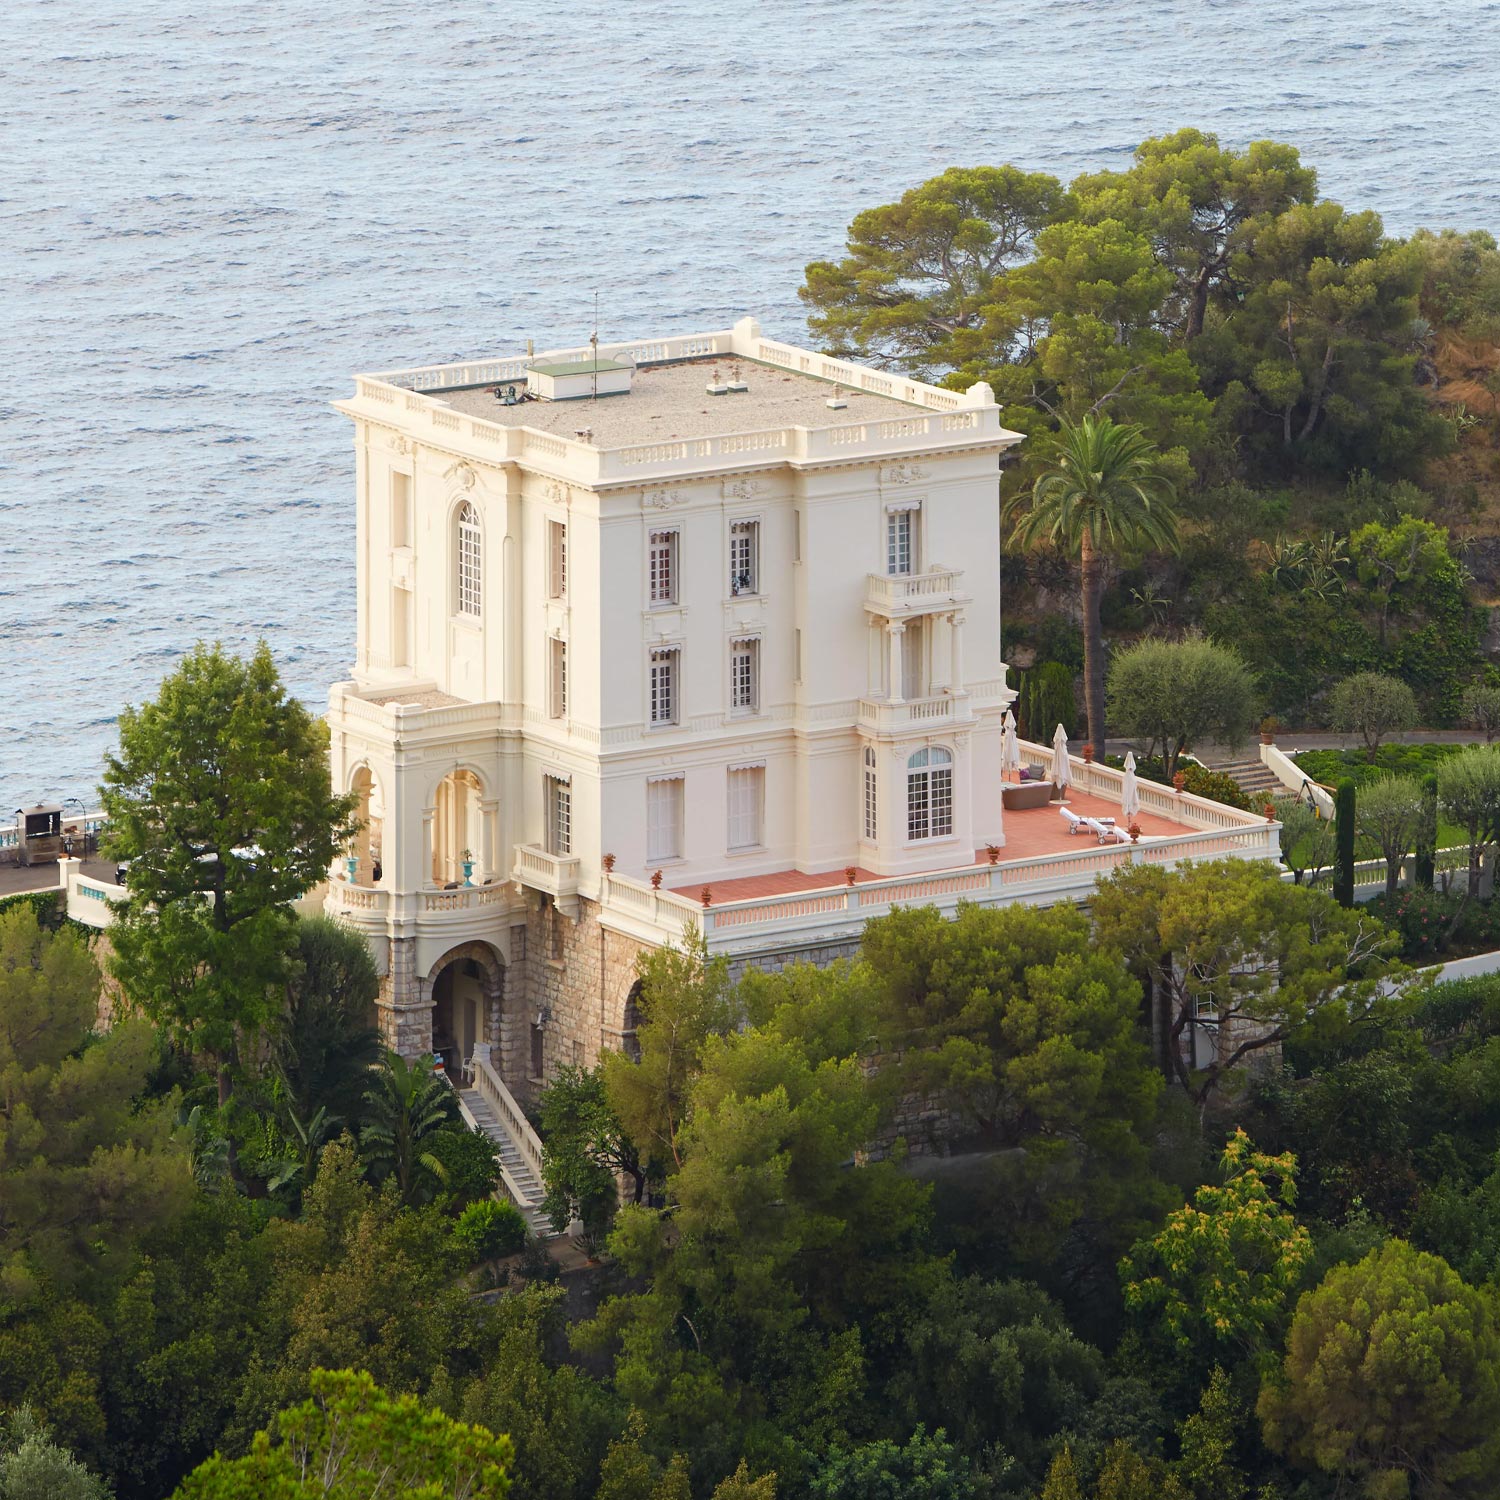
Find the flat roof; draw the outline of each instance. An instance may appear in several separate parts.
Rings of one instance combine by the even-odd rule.
[[[528,368],[531,372],[545,374],[556,377],[580,374],[612,372],[631,368],[626,363],[605,358],[599,358],[594,360],[588,359],[568,362],[532,364]]]
[[[430,391],[425,394],[460,412],[506,426],[533,428],[572,440],[579,429],[592,428],[594,445],[606,448],[673,439],[686,439],[793,426],[816,428],[898,418],[929,409],[910,401],[839,387],[845,407],[833,410],[825,404],[835,391],[833,382],[740,357],[720,356],[665,363],[643,363],[635,369],[630,393],[560,401],[529,400],[507,407],[500,398],[513,379],[477,388]],[[721,381],[731,381],[736,364],[747,391],[709,396],[705,390],[717,365]]]

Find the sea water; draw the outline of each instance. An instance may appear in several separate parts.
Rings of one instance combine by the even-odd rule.
[[[597,295],[603,340],[722,327],[751,312],[777,337],[807,337],[796,292],[807,261],[839,254],[850,218],[952,164],[1009,162],[1062,176],[1126,164],[1141,138],[1194,124],[1236,144],[1267,136],[1298,144],[1329,196],[1381,212],[1392,233],[1423,225],[1500,228],[1494,89],[1500,80],[1500,4],[1469,0],[1139,0],[992,0],[983,6],[915,0],[567,0],[551,6],[487,1],[191,4],[183,0],[11,0],[0,72],[0,809],[93,790],[121,705],[143,700],[194,640],[269,641],[293,690],[316,706],[353,660],[353,459],[349,427],[326,403],[351,391],[350,373],[583,341]]]

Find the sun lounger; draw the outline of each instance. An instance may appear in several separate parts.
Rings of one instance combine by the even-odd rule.
[[[1069,807],[1061,806],[1058,810],[1061,817],[1068,823],[1068,834],[1077,834],[1097,831],[1095,827],[1091,829],[1089,820],[1075,813]]]

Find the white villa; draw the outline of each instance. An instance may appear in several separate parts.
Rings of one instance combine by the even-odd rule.
[[[727,331],[357,376],[354,396],[335,404],[353,423],[357,467],[358,623],[354,676],[331,690],[329,718],[334,782],[360,794],[367,826],[327,893],[327,909],[366,933],[381,969],[380,1026],[391,1044],[412,1055],[435,1047],[459,1063],[480,1046],[516,1095],[530,1095],[559,1063],[586,1063],[632,1042],[635,956],[698,926],[712,950],[768,966],[853,952],[864,920],[897,904],[1042,901],[1085,898],[1097,875],[1125,859],[1277,855],[1276,831],[1259,818],[1143,783],[1140,843],[1107,844],[1072,836],[1055,806],[1008,807],[1001,767],[1001,717],[1014,695],[1000,653],[998,459],[1018,442],[983,383],[959,394],[767,339],[749,317]],[[1121,774],[1073,759],[1068,802],[1082,812],[1118,810]],[[1021,757],[1040,769],[1050,752],[1023,742]]]

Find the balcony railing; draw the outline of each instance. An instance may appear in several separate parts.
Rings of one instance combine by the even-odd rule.
[[[580,859],[576,856],[562,856],[551,854],[538,845],[516,845],[512,877],[515,881],[551,895],[561,905],[576,902],[580,872]]]
[[[918,574],[892,575],[869,573],[865,607],[869,612],[888,617],[899,617],[936,611],[968,602],[970,596],[961,591],[962,570],[936,567]]]
[[[966,695],[941,694],[933,696],[904,700],[862,699],[859,704],[858,716],[862,726],[888,732],[943,726],[969,717]]]

